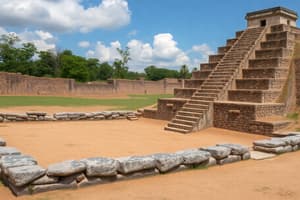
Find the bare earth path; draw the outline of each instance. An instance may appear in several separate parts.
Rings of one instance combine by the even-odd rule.
[[[118,200],[143,199],[167,200],[172,199],[206,199],[210,200],[219,199],[242,199],[261,200],[270,199],[274,200],[289,199],[300,199],[300,172],[300,151],[280,156],[271,160],[257,161],[252,160],[228,165],[201,170],[192,170],[140,179],[90,187],[73,191],[68,190],[45,193],[39,195],[16,198],[12,195],[8,188],[0,185],[0,200],[85,200],[114,199]],[[212,128],[196,133],[188,135],[177,134],[163,131],[162,129],[166,122],[156,120],[143,119],[132,122],[126,120],[114,121],[61,122],[23,123],[10,123],[0,124],[0,137],[5,138],[10,146],[15,146],[23,152],[35,156],[41,165],[46,166],[51,163],[69,159],[79,159],[94,156],[107,156],[116,157],[130,155],[142,155],[159,152],[172,152],[183,149],[212,145],[217,143],[228,142],[243,144],[250,146],[253,140],[264,138],[260,136]]]

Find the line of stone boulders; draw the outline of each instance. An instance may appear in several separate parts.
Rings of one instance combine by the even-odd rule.
[[[62,112],[54,113],[52,116],[47,114],[46,112],[26,112],[25,114],[11,113],[0,113],[0,122],[4,122],[37,121],[64,121],[85,120],[109,120],[120,119],[137,120],[140,115],[140,113],[139,112],[129,111],[104,111],[100,112]]]
[[[254,141],[253,144],[253,149],[257,151],[266,152],[264,153],[280,154],[295,151],[300,150],[300,135],[296,134],[292,135],[291,135],[284,137],[277,138],[273,138],[262,140]]]
[[[0,147],[0,176],[4,184],[8,186],[14,194],[18,196],[22,195],[33,194],[54,190],[63,189],[73,189],[98,184],[113,182],[115,181],[166,173],[185,169],[209,167],[217,164],[221,165],[238,161],[250,159],[249,149],[241,145],[233,144],[222,144],[205,148],[184,150],[173,153],[161,153],[144,156],[134,156],[118,158],[114,159],[101,157],[90,158],[79,160],[70,160],[50,165],[46,169],[38,165],[38,162],[31,156],[22,154],[16,148],[4,146]]]

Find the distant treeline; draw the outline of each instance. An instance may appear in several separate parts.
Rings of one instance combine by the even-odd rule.
[[[149,66],[144,69],[144,73],[129,71],[128,66],[128,62],[131,58],[130,57],[129,49],[117,49],[120,55],[121,59],[117,59],[111,64],[107,62],[102,62],[94,58],[87,58],[75,55],[71,50],[57,51],[38,51],[33,43],[23,43],[15,34],[10,34],[6,35],[2,35],[0,39],[0,71],[20,73],[40,77],[53,77],[72,78],[81,82],[106,80],[114,78],[119,79],[137,79],[144,78],[147,80],[160,80],[164,78],[190,78],[191,74],[186,65],[181,66],[180,71],[163,68],[159,68],[155,66]]]

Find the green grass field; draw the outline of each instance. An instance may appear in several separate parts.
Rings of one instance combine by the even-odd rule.
[[[163,94],[161,95],[129,95],[128,98],[120,99],[121,98],[101,99],[82,98],[66,97],[59,97],[37,96],[0,96],[0,107],[5,107],[28,106],[112,106],[116,109],[133,110],[147,106],[152,105],[156,103],[158,98],[172,97],[173,95]]]

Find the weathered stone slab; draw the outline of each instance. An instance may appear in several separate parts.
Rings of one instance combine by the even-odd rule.
[[[95,157],[97,158],[90,158],[81,160],[81,162],[85,163],[86,167],[86,172],[87,176],[113,176],[117,175],[117,171],[119,167],[119,163],[118,161],[113,159],[100,157]]]
[[[68,115],[68,113],[62,112],[58,113],[56,113],[53,115],[55,119],[60,120],[69,120]]]
[[[117,181],[117,176],[112,176],[110,177],[88,177],[80,183],[78,185],[79,187],[83,187],[99,184],[109,183],[112,182]]]
[[[217,160],[217,164],[222,165],[230,163],[236,162],[241,160],[241,156],[237,155],[229,155],[229,156],[223,159],[219,160]]]
[[[200,164],[200,163],[208,160],[211,154],[206,151],[202,151],[197,149],[191,149],[189,150],[185,150],[176,152],[176,154],[182,156],[183,158],[183,164],[192,165],[196,164],[194,165]]]
[[[56,183],[60,180],[59,179],[58,177],[52,177],[45,175],[43,176],[31,183],[33,185],[43,185]]]
[[[210,146],[212,147],[202,148],[200,149],[208,152],[211,154],[212,158],[213,157],[218,160],[221,159],[225,158],[230,155],[231,151],[231,149],[223,146]]]
[[[147,169],[143,170],[130,173],[126,174],[118,174],[117,177],[118,180],[126,180],[138,178],[149,176],[151,176],[159,174],[159,171],[157,169],[151,168],[153,169]]]
[[[271,153],[267,153],[259,151],[252,151],[250,152],[251,156],[251,159],[258,160],[270,159],[271,158],[276,157],[276,154]]]
[[[13,147],[0,147],[0,159],[2,156],[9,155],[20,155],[21,153],[20,151]]]
[[[226,143],[228,144],[217,144],[217,146],[221,146],[226,147],[231,149],[231,154],[234,155],[241,155],[246,153],[250,151],[249,150],[248,147],[238,144],[232,144]]]
[[[32,157],[27,155],[9,155],[5,156],[2,156],[0,159],[0,166],[5,175],[7,172],[8,168],[24,166],[28,166],[37,165],[37,161]]]
[[[46,170],[41,167],[37,165],[32,165],[34,166],[25,166],[10,168],[9,167],[7,171],[8,177],[10,182],[16,186],[20,187],[30,183],[31,182],[37,179],[45,174]]]
[[[292,145],[292,150],[295,151],[299,150],[299,145],[294,145],[293,147]]]
[[[24,186],[18,187],[14,185],[13,184],[8,182],[7,184],[9,188],[13,193],[14,195],[19,196],[26,195],[30,195],[31,193],[28,187],[29,186]]]
[[[0,146],[6,146],[6,141],[4,139],[0,138]]]
[[[45,112],[26,112],[27,115],[30,116],[32,115],[37,116],[45,116],[48,114]]]
[[[119,158],[117,159],[119,162],[120,163],[118,171],[123,174],[127,174],[131,173],[148,169],[154,169],[156,166],[155,159],[150,156],[131,156],[133,157],[129,157]]]
[[[77,188],[77,184],[76,181],[72,181],[71,183],[58,183],[42,185],[35,185],[31,187],[31,193],[34,194],[45,192],[56,190],[67,189],[73,189]]]
[[[184,160],[182,156],[178,154],[155,154],[151,156],[155,159],[156,168],[162,173],[164,173],[172,170],[176,168],[182,164]]]
[[[298,136],[289,136],[281,138],[276,138],[277,140],[281,140],[286,142],[288,146],[289,145],[296,145],[300,144],[300,137]]]
[[[274,148],[284,146],[286,145],[286,141],[276,139],[270,140],[272,139],[268,139],[264,140],[261,140],[255,141],[252,143],[256,146],[258,146],[270,148]]]
[[[86,167],[84,163],[74,160],[69,160],[59,163],[53,164],[49,166],[48,165],[47,174],[49,176],[68,176],[77,173],[82,172],[86,170]]]
[[[278,154],[290,152],[294,149],[291,148],[293,147],[289,145],[287,146],[281,146],[273,148],[269,148],[261,146],[254,146],[253,149],[257,151],[261,151],[269,153],[273,153]]]
[[[252,157],[251,156],[250,152],[246,152],[248,153],[244,153],[241,157],[242,157],[242,160],[248,160]]]

